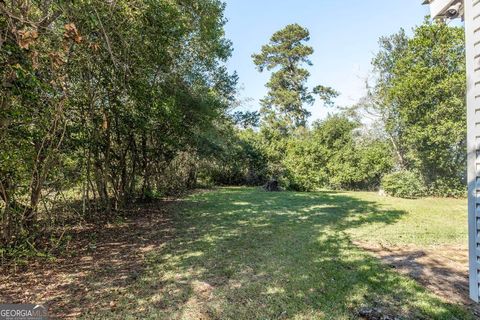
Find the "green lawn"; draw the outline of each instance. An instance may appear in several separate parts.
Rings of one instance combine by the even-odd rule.
[[[449,199],[433,198],[410,200],[379,196],[375,193],[352,192],[340,194],[360,200],[374,203],[375,209],[388,214],[397,214],[399,218],[386,224],[382,221],[372,221],[369,214],[365,217],[367,221],[353,228],[348,228],[347,232],[355,239],[380,243],[400,245],[404,244],[409,245],[427,246],[440,245],[468,246],[467,199]],[[364,215],[358,215],[357,220],[362,221]]]
[[[163,250],[149,257],[147,270],[127,294],[117,297],[118,305],[115,311],[92,315],[96,317],[133,319],[139,317],[143,319],[355,319],[359,308],[382,308],[386,314],[402,316],[402,319],[471,319],[461,307],[444,303],[410,279],[395,272],[352,244],[353,240],[416,244],[421,245],[446,244],[463,244],[466,240],[465,201],[436,199],[416,200],[403,200],[380,197],[372,193],[268,193],[252,188],[225,188],[212,192],[191,196],[175,208],[174,215],[175,238],[166,244]]]

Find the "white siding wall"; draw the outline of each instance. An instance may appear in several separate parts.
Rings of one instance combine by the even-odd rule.
[[[467,123],[468,133],[467,141],[468,157],[468,168],[469,194],[468,198],[469,226],[469,256],[470,264],[469,268],[470,274],[470,296],[474,301],[479,302],[480,244],[480,0],[464,0],[465,6],[465,26],[466,40],[467,62]]]

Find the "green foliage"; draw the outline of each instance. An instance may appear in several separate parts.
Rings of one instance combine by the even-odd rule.
[[[203,181],[216,185],[245,185],[256,186],[264,183],[267,179],[267,162],[265,154],[260,141],[261,136],[251,129],[240,131],[230,129],[230,131],[225,131],[221,142],[219,142],[219,148],[217,154],[208,158],[203,162],[199,173],[202,177]]]
[[[465,59],[464,34],[462,28],[450,27],[444,24],[426,21],[423,25],[414,29],[413,38],[408,38],[402,30],[397,34],[387,38],[382,38],[380,42],[381,50],[373,62],[378,75],[379,80],[372,93],[377,101],[376,110],[381,116],[386,131],[394,145],[398,158],[400,167],[419,173],[423,178],[428,188],[438,195],[452,195],[465,189],[466,146]]]
[[[439,179],[428,186],[427,195],[435,197],[442,197],[463,198],[467,198],[467,188],[466,184],[461,181],[457,178],[452,179]]]
[[[232,106],[238,105],[235,97],[237,75],[228,73],[225,64],[232,51],[231,43],[225,38],[225,4],[218,0],[121,0],[112,2],[96,0],[73,2],[13,0],[0,5],[0,29],[1,33],[0,70],[0,187],[1,243],[16,245],[24,239],[36,239],[31,235],[57,221],[58,196],[62,191],[75,189],[84,215],[88,212],[103,213],[107,218],[133,200],[179,194],[198,185],[258,185],[274,177],[288,189],[310,191],[324,188],[341,189],[376,189],[384,175],[396,167],[410,172],[398,186],[389,175],[385,179],[386,187],[401,196],[418,196],[408,187],[414,171],[419,173],[413,189],[432,195],[461,196],[465,189],[465,75],[463,33],[461,29],[428,22],[415,29],[411,39],[403,32],[380,40],[381,50],[373,62],[378,81],[364,101],[383,125],[379,135],[365,129],[360,120],[344,113],[332,116],[309,127],[307,105],[313,105],[316,96],[330,107],[339,92],[319,84],[312,89],[308,86],[310,58],[314,50],[308,44],[310,31],[297,24],[292,24],[273,34],[270,40],[253,59],[259,71],[271,71],[267,95],[261,102],[261,112],[232,112]],[[427,188],[420,188],[418,176],[422,178]]]
[[[260,113],[256,111],[251,112],[249,111],[244,112],[238,111],[234,113],[232,117],[235,124],[240,127],[244,129],[252,128],[256,128],[259,127],[260,123]]]
[[[286,153],[284,162],[288,175],[288,187],[295,190],[312,191],[323,188],[344,189],[374,189],[379,186],[381,176],[393,168],[392,153],[387,143],[381,139],[362,136],[358,130],[359,124],[343,115],[335,115],[315,124],[313,130],[304,135],[293,138],[290,142]]]
[[[270,81],[265,85],[268,89],[268,94],[261,102],[264,121],[267,126],[278,129],[285,134],[301,126],[305,127],[310,113],[304,108],[304,104],[312,105],[315,101],[314,94],[318,94],[321,98],[330,102],[332,98],[338,95],[333,89],[318,85],[311,93],[306,84],[310,74],[303,66],[313,65],[309,58],[314,52],[313,48],[305,44],[310,40],[310,34],[307,29],[297,24],[291,24],[273,34],[269,44],[263,46],[261,52],[252,56],[254,62],[260,72],[275,70],[272,74]]]
[[[135,198],[148,198],[153,195],[172,194],[194,186],[198,159],[214,153],[216,141],[235,92],[236,76],[228,74],[224,63],[231,53],[231,44],[224,36],[224,4],[217,0],[192,1],[144,0],[106,2],[97,0],[73,2],[43,0],[30,2],[15,0],[0,5],[0,30],[2,35],[0,57],[0,87],[3,95],[0,101],[0,165],[1,239],[6,242],[14,242],[24,234],[30,234],[53,219],[49,194],[55,194],[73,185],[81,186],[84,209],[110,214]],[[43,202],[48,204],[44,213],[39,205]]]
[[[382,180],[381,185],[386,194],[396,197],[405,198],[413,198],[420,197],[426,195],[426,188],[423,181],[419,178],[419,174],[414,172],[408,171],[399,171],[384,176]]]
[[[279,182],[288,190],[311,191],[317,190],[328,186],[329,180],[329,173],[326,165],[328,161],[327,151],[326,147],[309,132],[298,137],[291,139],[289,142],[283,163],[286,169],[286,177]]]

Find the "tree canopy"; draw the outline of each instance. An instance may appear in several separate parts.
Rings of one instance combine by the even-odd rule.
[[[427,22],[415,29],[413,37],[408,39],[402,29],[398,34],[380,40],[381,49],[373,61],[379,79],[371,93],[376,103],[374,107],[380,114],[386,131],[393,142],[400,160],[399,165],[404,169],[416,171],[431,189],[456,189],[465,184],[466,160],[466,110],[465,51],[463,29],[450,27],[440,23]]]
[[[313,66],[309,58],[314,52],[313,48],[305,44],[310,40],[310,34],[307,29],[297,24],[291,24],[273,34],[269,44],[263,46],[261,52],[252,56],[254,62],[260,72],[276,70],[272,73],[270,81],[266,85],[269,91],[267,95],[261,102],[264,121],[270,126],[275,126],[286,133],[301,126],[305,127],[310,114],[305,108],[305,104],[312,105],[315,101],[314,94],[318,94],[323,99],[329,101],[338,94],[332,89],[322,86],[317,86],[311,92],[307,86],[307,81],[310,76],[309,71],[303,66]]]
[[[231,53],[231,44],[224,36],[224,4],[216,0],[189,1],[144,0],[107,2],[93,0],[80,2],[36,1],[32,2],[12,1],[0,2],[0,64],[1,87],[0,114],[0,195],[3,202],[2,236],[5,241],[10,241],[22,233],[33,229],[39,220],[39,205],[47,194],[77,186],[81,187],[83,212],[102,209],[107,213],[122,207],[132,199],[149,197],[154,193],[177,189],[177,183],[168,183],[168,179],[186,182],[180,184],[182,188],[194,185],[197,154],[213,154],[217,136],[235,92],[236,76],[227,73],[224,63]],[[183,169],[169,176],[170,168],[180,163]]]
[[[27,241],[34,244],[40,231],[60,221],[65,211],[78,213],[73,219],[110,219],[131,203],[179,194],[192,188],[216,185],[261,185],[271,179],[277,179],[283,188],[306,191],[325,189],[379,189],[383,181],[408,195],[420,194],[391,182],[406,172],[405,184],[414,181],[423,194],[444,195],[463,195],[465,188],[465,72],[463,34],[461,29],[426,21],[409,36],[403,31],[380,39],[380,49],[373,61],[374,75],[367,94],[358,104],[311,124],[307,108],[319,98],[326,107],[334,106],[338,91],[322,85],[308,86],[314,49],[308,45],[310,31],[297,24],[291,24],[273,34],[270,41],[251,57],[260,72],[271,71],[267,95],[260,103],[259,112],[238,109],[237,74],[228,72],[225,64],[234,46],[225,36],[225,3],[215,0],[57,1],[14,1],[0,2],[0,146],[0,189],[1,241],[5,248]],[[366,112],[374,117],[369,123],[362,115]]]

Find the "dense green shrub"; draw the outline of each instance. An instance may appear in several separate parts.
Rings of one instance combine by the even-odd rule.
[[[464,183],[459,179],[439,179],[428,186],[427,195],[435,197],[444,197],[463,198],[467,198],[467,188],[466,183]]]
[[[388,143],[379,138],[361,134],[356,128],[360,125],[344,115],[335,115],[315,124],[314,129],[290,139],[284,156],[285,176],[283,180],[281,179],[282,186],[288,189],[303,191],[315,191],[323,188],[338,189],[358,189],[373,190],[379,188],[381,177],[392,169],[393,165],[392,151]]]
[[[326,187],[328,184],[329,179],[326,165],[328,157],[324,146],[310,135],[305,135],[290,141],[287,148],[283,163],[286,169],[286,174],[279,180],[283,187],[290,190],[305,191],[314,191]]]
[[[422,180],[417,173],[409,171],[400,171],[388,174],[383,177],[381,185],[386,194],[396,197],[407,198],[413,198],[420,197],[426,195],[426,188]]]
[[[198,172],[198,176],[203,184],[208,182],[214,185],[243,185],[258,186],[264,183],[268,180],[267,169],[268,163],[260,141],[260,135],[251,129],[245,130],[225,130],[221,141],[217,141],[218,146],[213,155],[204,159],[199,165]]]

